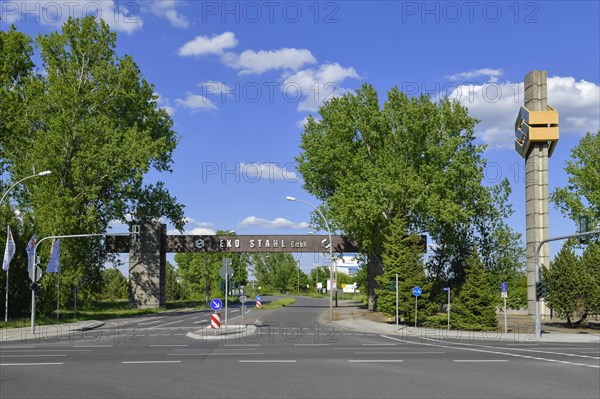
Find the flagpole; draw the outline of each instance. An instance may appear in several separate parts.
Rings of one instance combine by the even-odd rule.
[[[61,268],[59,264],[58,270],[58,274],[57,291],[57,320],[61,319],[60,318],[60,270]]]
[[[9,295],[8,291],[9,287],[9,277],[8,268],[6,271],[6,289],[5,308],[5,322],[9,321],[8,320],[8,307]]]

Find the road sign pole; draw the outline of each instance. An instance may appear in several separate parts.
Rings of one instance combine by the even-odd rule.
[[[225,284],[225,327],[229,326],[228,325],[228,276],[229,278],[228,274],[230,273],[226,273]]]
[[[450,328],[450,288],[448,288],[448,297],[447,314],[447,320],[448,318],[447,325],[447,329],[449,332]]]
[[[415,296],[415,328],[417,328],[417,306],[418,296]]]
[[[505,296],[504,299],[504,327],[505,335],[507,332],[507,307],[506,303],[507,301]]]
[[[398,274],[395,275],[396,289],[396,323],[397,331],[399,331],[399,300],[398,281]]]

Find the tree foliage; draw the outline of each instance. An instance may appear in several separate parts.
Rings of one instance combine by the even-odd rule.
[[[382,289],[376,290],[378,297],[378,311],[390,316],[395,316],[396,308],[396,291],[395,287],[396,273],[398,277],[398,307],[400,317],[409,323],[414,322],[414,305],[415,299],[412,293],[414,287],[419,286],[423,292],[418,301],[418,305],[421,310],[427,310],[426,314],[431,312],[429,301],[429,297],[431,285],[426,282],[425,269],[423,259],[423,249],[421,243],[421,237],[417,235],[409,235],[402,220],[395,220],[390,227],[391,232],[384,242],[383,260],[384,264],[384,273],[376,278]]]
[[[477,122],[460,103],[445,98],[436,103],[426,96],[411,98],[394,87],[389,91],[382,108],[375,88],[365,84],[361,89],[325,103],[320,109],[321,120],[309,119],[302,137],[298,170],[303,175],[305,189],[321,201],[324,212],[334,227],[355,240],[362,254],[369,256],[369,276],[382,273],[381,262],[384,243],[394,219],[405,220],[407,233],[427,233],[436,244],[434,256],[428,262],[428,272],[437,282],[433,287],[439,290],[450,281],[457,287],[464,282],[466,258],[475,246],[485,252],[487,267],[494,270],[517,269],[522,266],[514,249],[519,238],[501,221],[512,211],[504,200],[511,191],[507,180],[494,187],[482,186],[483,172],[486,162],[482,156],[484,146],[475,144],[474,127]],[[369,277],[369,300],[372,308],[376,281]],[[313,223],[320,224],[319,218],[313,218]]]
[[[7,32],[0,32],[0,49],[3,55],[0,64],[0,110],[3,116],[0,126],[1,167],[9,172],[11,183],[29,175],[34,171],[51,170],[52,175],[34,179],[14,190],[12,203],[23,214],[31,214],[39,236],[105,232],[111,220],[125,220],[128,215],[141,220],[152,220],[165,216],[178,228],[183,228],[183,208],[166,190],[163,182],[145,184],[144,175],[153,170],[160,172],[169,172],[178,138],[172,127],[173,123],[165,111],[157,106],[157,96],[152,85],[146,81],[130,55],[119,56],[116,51],[116,36],[102,20],[90,17],[82,19],[69,19],[59,31],[37,36],[35,43],[39,51],[40,64],[34,66],[31,39],[12,28]],[[82,293],[100,290],[100,271],[106,259],[101,239],[80,239],[61,241],[61,262],[65,291],[77,280],[83,278],[87,281]],[[42,264],[47,260],[47,250],[41,247]]]
[[[116,268],[108,268],[101,272],[103,284],[102,299],[112,300],[123,299],[127,299],[128,295],[128,284],[127,280],[120,270]]]
[[[600,256],[600,244],[589,245],[581,259],[573,251],[572,244],[568,242],[564,245],[548,268],[542,267],[543,280],[547,283],[549,294],[545,299],[547,303],[559,317],[566,319],[569,327],[580,325],[590,313],[596,313],[600,311],[600,276],[599,272]],[[573,317],[579,317],[578,321],[573,322]]]
[[[465,281],[457,298],[451,308],[451,325],[455,328],[463,330],[495,330],[498,326],[498,322],[496,314],[496,303],[495,296],[489,285],[488,273],[482,263],[478,253],[474,251],[470,255],[467,262]]]
[[[297,263],[292,254],[284,253],[273,253],[267,254],[263,253],[251,254],[250,262],[254,268],[254,273],[261,285],[266,289],[272,289],[281,293],[290,292],[295,292],[298,282],[298,268]],[[304,277],[305,282],[308,277]]]
[[[558,188],[551,194],[551,199],[562,212],[576,222],[580,216],[586,215],[591,218],[593,225],[597,225],[600,221],[600,130],[594,134],[589,132],[580,140],[579,144],[572,149],[570,161],[568,160],[565,169],[569,176],[569,184],[565,187]]]

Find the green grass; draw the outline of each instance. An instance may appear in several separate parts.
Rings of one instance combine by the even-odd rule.
[[[271,310],[291,305],[292,304],[296,302],[295,298],[289,297],[285,297],[287,298],[282,298],[274,301],[272,302],[263,303],[262,308],[262,309]]]

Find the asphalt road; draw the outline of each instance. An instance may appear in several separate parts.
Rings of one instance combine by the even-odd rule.
[[[566,344],[457,341],[441,341],[429,338],[339,330],[336,325],[320,321],[328,312],[328,299],[298,298],[295,305],[271,311],[253,309],[245,318],[245,323],[259,320],[257,332],[245,338],[209,341],[189,338],[186,333],[200,329],[209,323],[210,311],[174,312],[109,322],[103,328],[62,338],[0,344],[0,395],[2,399],[32,397],[89,398],[135,398],[220,397],[318,398],[600,398],[600,346],[593,344]],[[230,325],[242,322],[238,308],[232,308],[229,318]]]

